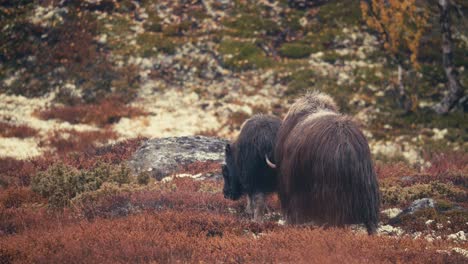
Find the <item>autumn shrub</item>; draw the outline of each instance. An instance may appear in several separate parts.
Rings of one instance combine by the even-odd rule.
[[[128,100],[134,99],[139,81],[137,70],[131,67],[117,67],[110,61],[94,39],[97,32],[97,25],[96,18],[89,10],[83,9],[78,5],[71,4],[67,11],[59,13],[61,18],[48,25],[34,24],[29,18],[28,13],[33,11],[34,4],[8,7],[1,14],[10,14],[0,21],[0,26],[5,29],[0,32],[2,52],[0,56],[0,60],[8,66],[8,73],[18,72],[22,73],[9,85],[2,86],[2,91],[30,97],[44,95],[59,87],[56,100],[64,102],[77,101],[72,98],[77,96],[67,92],[63,85],[67,83],[73,85],[79,92],[78,101],[89,103],[96,102],[110,95],[119,95]],[[37,67],[37,63],[31,63],[31,60],[39,62],[41,67]]]
[[[55,152],[59,154],[62,154],[74,151],[88,151],[93,149],[99,144],[103,144],[107,143],[111,140],[117,138],[117,134],[110,129],[99,130],[91,131],[77,131],[73,129],[62,129],[60,130],[55,130],[51,132],[47,139],[40,142],[40,147],[50,147],[54,148]]]
[[[0,192],[0,204],[5,208],[17,208],[22,206],[22,204],[31,203],[41,202],[42,200],[39,195],[38,195],[29,188],[23,187],[12,187],[7,189]]]
[[[455,152],[445,153],[439,153],[430,155],[426,153],[426,158],[429,159],[431,165],[423,171],[432,175],[458,175],[456,174],[463,175],[466,179],[468,176],[468,153],[464,152],[456,151]]]
[[[145,171],[146,172],[142,172],[137,175],[137,183],[141,185],[147,185],[150,181],[151,178],[150,173]]]
[[[131,207],[129,195],[131,188],[127,187],[122,187],[117,184],[110,182],[105,182],[99,189],[92,191],[84,192],[73,198],[71,202],[73,207],[79,211],[86,219],[90,220],[99,217],[109,218],[128,215],[131,211]]]
[[[6,157],[4,158],[0,158],[0,168],[2,168],[0,171],[0,186],[6,187],[10,185],[25,186],[29,185],[30,179],[36,172],[36,167],[33,162],[25,160],[18,160],[11,158]]]
[[[118,122],[123,117],[130,118],[146,114],[144,111],[137,108],[125,105],[120,99],[112,97],[111,98],[107,98],[95,104],[85,104],[70,106],[63,106],[53,107],[41,111],[37,113],[39,117],[45,120],[53,119],[57,119],[68,122],[72,124],[82,123],[87,124],[92,124],[101,127]]]
[[[0,122],[0,136],[5,137],[10,137],[25,138],[32,137],[36,136],[38,132],[37,130],[26,125],[16,125],[1,121]]]
[[[32,230],[26,233],[9,237],[0,241],[1,254],[14,262],[58,262],[63,263],[72,262],[78,259],[82,262],[231,262],[242,263],[267,262],[312,263],[462,263],[464,258],[457,254],[440,252],[454,246],[449,241],[430,243],[422,239],[400,238],[390,238],[383,236],[369,236],[352,232],[348,230],[332,229],[325,230],[300,227],[283,227],[268,223],[260,224],[247,221],[239,221],[234,217],[209,213],[203,213],[167,211],[169,212],[147,213],[114,219],[97,219],[91,222],[82,221],[78,224],[61,227],[60,232],[54,229]]]
[[[377,162],[375,167],[376,175],[377,173],[379,179],[394,178],[409,176],[411,176],[416,174],[419,172],[415,169],[410,167],[407,163],[403,162],[393,162],[389,163]]]
[[[113,144],[107,145],[100,147],[92,147],[88,148],[84,151],[80,152],[73,152],[63,156],[59,159],[64,163],[78,169],[90,169],[94,167],[99,163],[103,163],[114,164],[114,165],[123,163],[127,160],[134,154],[137,149],[146,138],[137,138],[133,139],[129,139],[117,142]]]

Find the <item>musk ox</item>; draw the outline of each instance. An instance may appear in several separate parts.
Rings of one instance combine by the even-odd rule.
[[[263,115],[255,115],[249,119],[243,124],[238,138],[231,144],[226,144],[225,155],[225,165],[223,165],[222,170],[224,181],[223,193],[225,197],[234,200],[239,199],[243,194],[247,194],[247,212],[253,215],[255,221],[261,221],[265,209],[264,200],[264,195],[276,191],[276,186],[277,180],[276,175],[276,171],[269,166],[265,161],[272,159],[275,145],[276,134],[281,124],[281,120],[275,117]]]
[[[374,233],[377,227],[379,208],[379,198],[378,185],[367,140],[358,126],[350,117],[340,114],[332,98],[322,93],[314,92],[306,95],[293,104],[283,121],[278,133],[275,151],[276,164],[270,164],[278,169],[278,194],[280,199],[282,211],[288,223],[297,224],[312,222],[319,225],[342,226],[348,224],[365,224],[369,234]]]

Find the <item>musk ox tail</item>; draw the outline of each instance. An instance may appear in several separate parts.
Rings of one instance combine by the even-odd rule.
[[[373,233],[377,227],[379,208],[379,198],[378,185],[367,140],[357,125],[348,117],[331,112],[312,114],[294,127],[283,144],[284,148],[280,166],[279,189],[279,195],[283,212],[290,223],[302,223],[313,222],[317,224],[340,226],[347,224],[365,223],[369,233]]]

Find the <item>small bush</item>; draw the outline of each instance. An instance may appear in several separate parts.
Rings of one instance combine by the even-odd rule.
[[[46,172],[40,172],[37,176],[33,178],[31,185],[33,190],[34,191],[42,195],[43,197],[48,198],[49,204],[52,207],[60,208],[69,205],[69,200],[84,190],[84,175],[80,174],[80,172],[73,168],[61,164],[57,164],[48,169]]]
[[[122,188],[114,183],[104,183],[98,190],[85,192],[72,199],[71,202],[74,208],[78,209],[86,219],[91,220],[97,217],[109,218],[128,215],[130,213],[131,207],[129,195],[129,189]]]
[[[49,200],[49,206],[56,208],[61,208],[69,205],[71,199],[84,192],[98,190],[104,182],[114,182],[118,184],[130,183],[129,170],[121,166],[116,168],[106,164],[100,164],[88,171],[81,171],[61,163],[59,163],[50,167],[47,171],[38,173],[33,179],[31,186],[33,190]]]
[[[137,183],[141,185],[147,185],[150,181],[151,177],[149,172],[144,171],[144,172],[139,173],[137,176]]]

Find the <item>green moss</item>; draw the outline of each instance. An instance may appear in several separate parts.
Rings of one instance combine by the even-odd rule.
[[[271,59],[267,58],[263,51],[255,44],[250,42],[244,42],[229,40],[224,39],[219,46],[219,51],[223,56],[223,62],[226,67],[233,70],[239,71],[257,68],[263,68],[268,66],[272,63]]]
[[[177,24],[173,24],[167,25],[164,27],[163,27],[162,31],[165,36],[181,36],[191,28],[193,22],[186,20]]]
[[[296,59],[308,57],[314,50],[311,46],[307,44],[297,43],[284,43],[279,50],[280,54],[284,57],[286,57]]]
[[[442,183],[436,181],[426,184],[416,184],[409,186],[404,187],[396,185],[386,186],[384,182],[381,187],[382,204],[387,205],[393,206],[404,205],[409,203],[415,200],[428,197],[431,198],[440,199],[450,201],[459,201],[464,199],[465,192],[466,191],[450,183]]]
[[[227,18],[222,22],[224,26],[230,29],[225,32],[233,36],[244,37],[253,37],[264,34],[271,35],[278,33],[280,29],[278,25],[273,20],[259,16],[258,14],[238,14],[240,15],[231,18]]]
[[[313,88],[316,81],[316,75],[314,71],[312,70],[298,70],[300,71],[293,72],[293,74],[289,77],[290,81],[289,81],[287,90],[285,91],[285,95],[288,96],[296,96],[304,93],[308,90],[312,89]]]
[[[331,1],[326,4],[322,5],[319,10],[318,16],[321,23],[326,24],[329,26],[338,25],[346,26],[359,25],[362,18],[361,14],[360,5],[359,1],[347,0],[342,1]]]
[[[161,23],[162,21],[160,17],[155,13],[154,12],[151,12],[147,15],[149,15],[148,19],[145,21],[144,26],[143,24],[145,30],[153,32],[160,32],[162,31],[162,27]]]
[[[148,57],[155,56],[159,52],[163,52],[169,54],[175,54],[175,45],[169,38],[160,36],[159,34],[151,33],[144,33],[137,36],[137,42],[140,47],[139,50],[140,54],[144,57]]]

